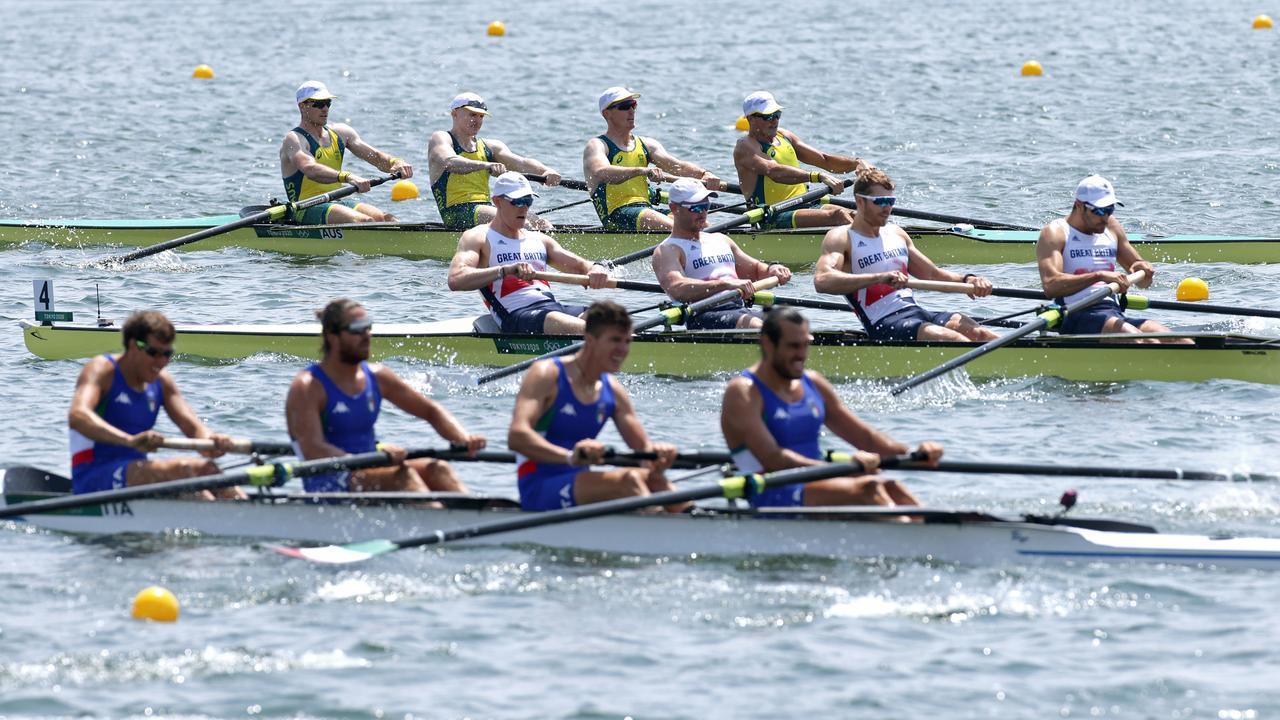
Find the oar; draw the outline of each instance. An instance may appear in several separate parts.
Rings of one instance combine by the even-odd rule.
[[[952,215],[915,210],[903,207],[895,206],[892,211],[894,215],[915,219],[952,224],[966,224],[983,229],[1033,231],[1038,231],[1042,228],[1011,224]],[[846,208],[856,210],[856,200],[841,198],[830,198],[829,203]]]
[[[743,224],[759,222],[768,216],[810,204],[829,194],[832,190],[824,184],[822,187],[811,190],[803,194],[766,207],[754,208],[710,226],[701,232],[708,233],[717,233]],[[603,263],[608,267],[618,267],[651,256],[659,245],[640,250]],[[854,180],[844,180],[845,188],[852,184]]]
[[[761,291],[754,294],[753,302],[758,305],[765,306],[781,305],[850,312],[850,306],[846,303],[780,296],[768,291]],[[614,278],[609,278],[605,287],[661,294],[665,293],[660,284],[652,282],[636,281]],[[578,285],[585,287],[590,283],[587,275],[548,272],[537,272],[534,278],[550,282],[557,282]]]
[[[408,548],[433,545],[616,514],[662,505],[671,505],[715,497],[748,498],[769,488],[796,483],[806,483],[846,475],[861,475],[864,471],[862,464],[854,461],[778,471],[764,475],[743,475],[726,478],[715,484],[589,504],[553,511],[524,513],[509,519],[460,528],[440,529],[426,535],[398,540],[383,539],[314,548],[276,547],[271,549],[288,556],[328,564],[343,564],[363,561],[379,555]],[[881,459],[881,467],[892,467],[906,460],[910,456],[895,456]]]
[[[301,210],[348,196],[357,192],[357,188],[349,184],[335,190],[294,203],[273,206],[261,211],[245,216],[226,224],[203,230],[128,253],[103,261],[107,265],[125,263],[159,253],[170,249],[202,240],[255,224],[280,220],[291,210]],[[371,186],[376,186],[399,177],[399,170],[390,174],[373,178],[369,182]]]
[[[1119,292],[1118,283],[1110,283],[1094,289],[1085,296],[1063,308],[1056,307],[1047,309],[1039,313],[1036,319],[1025,324],[1020,328],[971,350],[934,368],[909,379],[892,388],[891,394],[896,395],[974,360],[1031,333],[1057,325],[1064,316],[1092,305],[1109,296]],[[1145,271],[1138,271],[1128,275],[1130,283],[1135,282],[1145,276]]]
[[[93,492],[29,502],[0,508],[0,518],[13,517],[45,512],[120,502],[144,498],[194,492],[246,484],[265,486],[281,483],[291,478],[390,465],[391,459],[386,452],[371,452],[309,461],[272,463],[220,474],[127,487],[119,489]],[[407,452],[407,459],[434,458],[451,450],[420,449]]]
[[[1130,293],[1126,295],[1124,302],[1126,309],[1139,310],[1154,309],[1240,316],[1252,316],[1274,318],[1280,318],[1280,310],[1275,310],[1249,307],[1241,308],[1195,302],[1171,301],[1156,300],[1143,295]],[[973,288],[966,283],[958,283],[934,281],[910,280],[907,286],[914,289],[944,292],[971,293]],[[1038,300],[1043,300],[1047,297],[1042,291],[1022,289],[997,287],[992,289],[991,296]]]
[[[516,454],[508,451],[481,450],[471,455],[464,446],[452,445],[448,451],[439,451],[431,457],[437,459],[465,462],[507,463],[516,463]],[[733,462],[730,453],[724,451],[694,450],[678,453],[673,467],[682,468],[697,468],[712,465],[720,465]],[[612,447],[606,447],[604,455],[604,464],[617,465],[637,465],[644,461],[656,460],[658,456],[656,452],[636,451],[620,452]]]
[[[1280,475],[1261,473],[1228,473],[1170,468],[1114,467],[1105,466],[1053,465],[1021,463],[942,461],[935,467],[911,464],[904,464],[903,468],[928,471],[961,473],[1096,477],[1182,481],[1221,482],[1280,482]],[[833,452],[830,456],[831,461],[842,461],[843,456]]]
[[[255,441],[247,439],[233,439],[231,448],[228,452],[242,454],[283,455],[291,455],[295,453],[291,445],[287,443],[263,441]],[[204,438],[187,438],[165,438],[160,446],[167,449],[195,451],[208,451],[216,449],[213,440]]]
[[[702,311],[730,301],[742,295],[737,289],[730,289],[715,294],[702,300],[686,305],[673,307],[660,311],[659,315],[633,325],[633,334],[661,325],[674,325],[683,323],[690,317]],[[540,356],[520,362],[478,378],[477,384],[484,384],[517,373],[542,360],[574,353],[584,345],[584,341],[579,341]],[[757,290],[775,287],[779,281],[775,276],[752,283]]]
[[[585,181],[573,179],[562,178],[558,186],[574,190],[586,191],[590,188]],[[721,188],[724,192],[741,195],[741,189],[737,184],[721,181]],[[547,182],[545,175],[534,174],[530,173],[524,173],[524,176],[532,182],[538,182],[544,184]]]

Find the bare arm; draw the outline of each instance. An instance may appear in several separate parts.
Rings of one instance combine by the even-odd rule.
[[[725,290],[735,289],[745,293],[751,292],[743,287],[750,283],[750,276],[743,278],[697,279],[686,276],[683,271],[684,257],[681,248],[671,245],[661,245],[655,250],[651,261],[654,272],[659,284],[670,298],[685,303],[695,302]]]
[[[720,179],[709,171],[691,162],[678,159],[668,152],[660,142],[651,138],[642,138],[648,148],[652,163],[666,172],[676,176],[698,179],[709,189],[716,190],[720,188]],[[668,181],[675,178],[665,178],[659,181]]]
[[[1148,288],[1152,283],[1156,271],[1150,263],[1142,259],[1140,255],[1127,238],[1127,234],[1116,218],[1113,216],[1108,219],[1108,226],[1117,239],[1117,263],[1130,272],[1135,272],[1139,270],[1145,270],[1146,274],[1143,279],[1135,283],[1139,288]]]
[[[519,155],[513,152],[505,143],[498,140],[486,140],[492,152],[495,160],[509,169],[524,173],[536,174],[548,177],[555,175],[558,183],[559,173],[537,160]]]
[[[447,283],[450,290],[457,291],[477,290],[489,285],[507,272],[503,266],[483,267],[487,262],[487,247],[484,236],[486,226],[478,226],[469,229],[462,234],[447,276]]]
[[[587,274],[592,270],[593,266],[600,265],[603,272],[603,266],[599,263],[585,259],[578,255],[564,248],[554,239],[549,236],[538,233],[542,238],[547,250],[547,261],[549,265],[568,273]]]
[[[775,161],[760,149],[760,145],[749,137],[743,137],[738,140],[734,148],[733,159],[740,178],[747,172],[756,177],[764,176],[776,182],[786,184],[798,184],[810,181],[810,173],[804,169],[781,164]]]
[[[1066,240],[1066,232],[1058,223],[1052,223],[1042,228],[1037,244],[1037,262],[1044,293],[1051,298],[1060,298],[1080,291],[1100,282],[1106,283],[1117,282],[1123,290],[1128,288],[1129,284],[1126,274],[1112,271],[1096,271],[1079,274],[1068,274],[1064,272],[1063,253]]]
[[[825,425],[836,435],[860,450],[883,455],[892,455],[905,453],[909,450],[908,446],[893,439],[864,422],[845,406],[827,379],[818,373],[810,371],[809,376],[823,399],[826,409],[826,418]]]
[[[412,167],[402,159],[376,149],[364,141],[354,129],[344,124],[337,124],[332,126],[333,130],[341,136],[349,149],[357,156],[381,171],[388,173],[397,168],[401,168],[401,178],[407,178],[412,177]]]
[[[806,143],[788,130],[780,130],[792,144],[796,151],[797,158],[802,162],[819,167],[830,172],[843,173],[861,170],[871,166],[870,164],[858,158],[823,152]]]
[[[371,369],[378,382],[378,387],[383,397],[399,408],[412,415],[428,422],[440,436],[454,444],[468,444],[472,437],[452,414],[440,404],[422,395],[391,370],[381,365],[372,365]]]
[[[339,177],[340,171],[318,163],[307,149],[297,132],[291,131],[285,137],[281,147],[280,154],[282,166],[282,176],[286,177],[291,174],[288,170],[292,168],[302,172],[304,176],[317,183],[328,184],[340,182]]]
[[[765,471],[770,472],[788,468],[824,464],[821,460],[812,459],[790,450],[780,447],[766,426],[762,417],[763,400],[750,379],[739,376],[730,381],[725,393],[722,405],[721,426],[727,445],[734,450],[746,447],[761,464]]]

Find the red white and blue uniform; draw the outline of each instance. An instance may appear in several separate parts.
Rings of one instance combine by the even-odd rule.
[[[717,233],[700,233],[698,241],[670,236],[662,241],[661,245],[679,249],[683,256],[682,272],[688,279],[709,280],[737,279],[736,262],[727,236]],[[743,315],[762,316],[762,312],[757,308],[748,309],[740,297],[711,309],[705,310],[687,319],[686,328],[696,330],[735,329],[739,320]]]
[[[1093,234],[1085,233],[1071,226],[1063,217],[1053,222],[1061,224],[1066,236],[1062,253],[1064,274],[1080,275],[1095,272],[1107,272],[1116,270],[1117,249],[1118,245],[1116,237],[1108,227],[1101,233]],[[1137,327],[1143,324],[1143,319],[1125,317],[1113,294],[1085,308],[1064,316],[1060,329],[1062,334],[1099,334],[1108,319],[1115,317]],[[1100,282],[1061,298],[1055,298],[1056,303],[1065,306],[1082,298],[1105,283]]]
[[[78,494],[126,487],[127,466],[132,462],[147,458],[143,452],[131,447],[93,441],[72,428],[69,432],[73,492]],[[147,384],[140,392],[128,386],[115,357],[105,354],[113,367],[112,383],[108,391],[100,400],[95,411],[104,421],[125,433],[135,434],[153,429],[163,400],[162,386],[158,379]]]
[[[879,283],[865,287],[845,296],[864,327],[870,339],[903,342],[916,341],[920,326],[928,323],[945,326],[952,316],[952,312],[929,312],[918,305],[910,288],[896,288],[887,284]],[[908,273],[909,251],[906,243],[898,233],[886,233],[884,227],[873,237],[860,234],[850,228],[848,232],[850,251],[851,272],[855,274],[875,274],[887,272]]]
[[[570,450],[581,440],[596,438],[606,422],[614,416],[616,404],[609,374],[602,374],[600,394],[593,403],[582,403],[576,398],[561,358],[552,358],[558,370],[557,393],[551,407],[541,416],[535,425],[535,430],[554,445]],[[518,487],[523,510],[540,511],[572,507],[577,504],[574,492],[575,476],[585,468],[562,464],[542,464],[523,456],[517,455]]]
[[[551,293],[547,282],[540,280],[525,280],[512,274],[495,279],[489,286],[480,289],[486,306],[503,333],[542,334],[545,315],[555,311],[577,316],[586,308],[572,305],[568,306],[559,303]],[[540,238],[522,229],[519,238],[509,238],[489,226],[486,235],[490,267],[519,263],[529,263],[538,273],[548,270],[546,245]]]
[[[360,365],[365,377],[365,388],[355,395],[348,395],[329,378],[318,363],[310,365],[306,370],[323,386],[326,396],[325,406],[320,417],[324,436],[327,442],[351,454],[372,452],[376,450],[377,441],[375,425],[380,412],[381,396],[376,378],[366,361]],[[350,471],[328,474],[302,477],[305,492],[350,492]],[[295,452],[301,457],[300,448],[294,440]]]
[[[820,433],[825,423],[825,403],[807,372],[800,378],[804,393],[796,402],[786,402],[749,370],[743,370],[741,375],[750,379],[762,397],[763,403],[762,415],[767,429],[780,447],[812,459],[823,459],[823,454],[819,444]],[[753,507],[791,507],[804,505],[804,484],[793,484],[768,489],[749,499]],[[742,473],[759,473],[765,470],[747,446],[731,449],[732,459]]]

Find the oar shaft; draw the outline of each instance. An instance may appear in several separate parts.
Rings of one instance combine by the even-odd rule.
[[[290,444],[286,443],[257,441],[246,439],[233,439],[229,453],[249,454],[258,453],[272,455],[292,455],[294,451]],[[161,447],[168,449],[194,451],[210,451],[216,449],[214,441],[206,438],[178,438],[165,438]]]
[[[1089,294],[1064,308],[1052,308],[1041,313],[1036,319],[1009,333],[971,350],[932,369],[908,379],[891,389],[891,394],[896,396],[907,390],[937,377],[1036,331],[1053,327],[1067,314],[1089,306],[1119,291],[1119,283],[1110,283],[1092,290]],[[1130,283],[1145,277],[1145,271],[1137,271],[1128,276]]]
[[[558,185],[567,189],[583,191],[588,190],[588,184],[581,180],[566,178],[562,178]],[[531,181],[547,184],[547,179],[545,175],[528,173],[524,173],[524,176]]]
[[[850,306],[846,303],[781,296],[768,291],[762,291],[755,294],[753,302],[763,306],[780,305],[839,311],[850,311]],[[666,293],[659,283],[626,280],[611,278],[606,283],[606,287],[627,290],[656,293]],[[586,287],[589,283],[587,275],[551,272],[536,272],[534,278],[540,280],[570,284]],[[971,290],[970,286],[963,285]]]
[[[915,290],[919,290],[950,293],[959,293],[968,294],[974,292],[974,287],[967,283],[962,283],[942,281],[918,280],[912,279],[907,282],[906,287]]]
[[[1257,473],[1235,474],[1174,468],[1152,468],[1058,465],[1023,463],[950,461],[940,461],[936,467],[906,463],[905,468],[924,471],[958,473],[1094,477],[1219,482],[1245,481],[1250,482],[1280,482],[1280,475]]]
[[[230,223],[207,229],[121,255],[108,262],[115,263],[125,263],[162,252],[167,250],[262,222],[267,222],[281,219],[289,209],[290,205],[278,205],[244,217]],[[345,197],[357,192],[357,188],[351,184],[343,187],[293,204],[295,210],[304,209]],[[371,186],[376,186],[393,179],[398,178],[400,174],[398,170],[387,175],[374,178],[369,181]]]
[[[1037,231],[1041,228],[997,222],[947,214],[915,210],[899,206],[895,206],[892,211],[894,215],[915,219],[946,223],[951,225],[966,224],[982,229],[1033,231]],[[856,201],[852,199],[840,198],[830,198],[830,203],[838,206],[856,210]]]

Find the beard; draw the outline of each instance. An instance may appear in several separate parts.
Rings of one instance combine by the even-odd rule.
[[[789,363],[783,363],[775,357],[770,365],[778,375],[789,380],[793,380],[800,379],[803,375],[803,368],[797,373],[793,373]]]
[[[338,355],[341,362],[352,365],[361,363],[369,358],[369,351],[367,346],[360,345],[353,349],[349,349],[345,347],[338,347]]]

